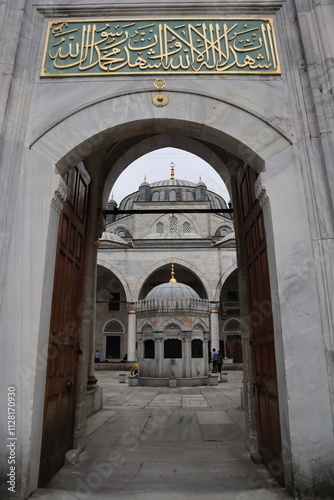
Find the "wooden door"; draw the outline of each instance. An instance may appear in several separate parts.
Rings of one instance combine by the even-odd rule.
[[[267,257],[267,247],[262,208],[255,196],[254,185],[258,174],[248,167],[240,178],[238,189],[241,205],[240,224],[243,252],[243,258],[246,274],[248,298],[248,322],[251,332],[251,343],[253,367],[254,388],[259,447],[259,451],[264,463],[280,484],[284,486],[284,481],[278,399],[273,324],[269,273]]]
[[[90,178],[81,162],[67,174],[66,181],[68,188],[67,196],[60,219],[59,226],[50,327],[43,428],[40,469],[39,485],[44,486],[64,463],[64,457],[66,453],[73,445],[77,372],[77,364],[80,351],[79,345],[81,322],[81,307],[83,295],[84,267],[85,263],[87,227],[89,204],[89,188]]]

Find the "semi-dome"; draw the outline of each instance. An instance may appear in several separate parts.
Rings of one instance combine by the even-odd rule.
[[[182,283],[176,282],[169,282],[165,283],[159,285],[155,287],[149,292],[145,298],[147,300],[151,299],[170,298],[186,298],[201,299],[197,293],[194,289],[187,285]]]

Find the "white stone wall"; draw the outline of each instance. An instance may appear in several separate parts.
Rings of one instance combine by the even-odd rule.
[[[324,498],[333,496],[331,486],[333,475],[333,378],[334,374],[333,323],[333,216],[334,180],[332,172],[334,115],[333,110],[333,36],[334,14],[332,0],[279,0],[191,2],[140,2],[141,16],[189,16],[206,16],[232,15],[272,16],[275,20],[283,75],[272,77],[213,76],[209,78],[176,75],[167,77],[168,106],[158,108],[152,105],[153,77],[72,78],[39,80],[46,22],[50,19],[72,16],[79,19],[96,17],[97,6],[77,0],[68,3],[37,0],[8,0],[1,3],[0,24],[3,31],[0,62],[1,74],[0,256],[1,406],[0,442],[5,443],[7,435],[6,390],[14,384],[17,388],[17,434],[20,445],[17,449],[18,471],[15,497],[2,485],[1,498],[25,498],[37,487],[46,363],[45,352],[50,314],[58,214],[52,206],[55,190],[55,177],[89,155],[100,153],[101,164],[90,171],[94,183],[99,187],[95,202],[104,205],[112,182],[128,161],[157,145],[183,146],[211,160],[212,164],[229,183],[228,170],[237,168],[237,162],[227,155],[223,160],[216,152],[219,146],[261,172],[258,192],[264,208],[274,312],[281,425],[287,486],[300,498]],[[130,17],[138,15],[138,2],[131,0],[125,3],[104,2],[103,16]],[[108,164],[103,163],[105,148],[125,139],[145,134],[154,136],[119,154],[110,151]],[[6,451],[3,445],[0,452],[2,478],[8,472]],[[214,276],[204,280],[210,289]],[[136,287],[133,283],[127,293],[130,297]]]

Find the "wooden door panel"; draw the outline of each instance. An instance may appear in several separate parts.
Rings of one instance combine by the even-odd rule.
[[[82,163],[70,171],[66,177],[68,189],[67,196],[59,222],[58,241],[51,315],[49,345],[49,353],[47,371],[41,456],[39,485],[44,486],[64,463],[64,456],[73,444],[75,409],[75,387],[77,376],[78,353],[76,348],[79,340],[81,320],[80,313],[80,308],[82,301],[85,259],[85,241],[87,233],[88,210],[89,204],[89,176]]]
[[[242,209],[241,213],[240,230],[244,251],[243,259],[247,278],[249,321],[251,332],[251,340],[253,364],[253,371],[259,446],[259,450],[264,462],[280,484],[284,486],[284,479],[281,457],[281,441],[276,372],[273,321],[272,314],[270,284],[265,230],[262,210],[256,198],[254,186],[257,175],[252,169],[247,168],[239,181],[238,191]],[[272,469],[272,464],[281,464],[276,470]]]
[[[281,450],[281,442],[279,438],[280,436],[280,425],[278,416],[279,412],[278,404],[276,395],[273,396],[269,395],[268,400],[269,421],[271,425],[270,433],[271,435],[271,446],[274,452],[278,456],[280,456]]]

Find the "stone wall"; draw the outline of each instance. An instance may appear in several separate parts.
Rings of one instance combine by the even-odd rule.
[[[7,435],[6,395],[9,387],[17,387],[17,472],[15,496],[2,484],[1,498],[26,498],[37,486],[43,416],[44,391],[56,240],[59,214],[53,202],[59,183],[59,177],[84,158],[96,189],[92,202],[95,209],[106,205],[111,184],[130,161],[154,148],[171,145],[190,150],[208,160],[228,183],[244,160],[260,173],[256,191],[264,211],[274,312],[280,414],[286,484],[297,498],[332,498],[333,494],[333,392],[334,362],[333,303],[330,299],[334,281],[333,215],[334,179],[332,173],[334,115],[333,110],[333,36],[334,14],[332,0],[280,0],[189,2],[139,2],[132,0],[120,3],[105,1],[99,13],[97,6],[77,0],[69,3],[37,0],[7,0],[1,4],[0,23],[3,33],[0,49],[1,86],[0,251],[0,325],[3,356],[0,381],[2,400],[0,441],[5,444]],[[274,77],[220,75],[209,77],[171,75],[166,78],[169,104],[163,108],[152,105],[153,77],[58,78],[41,81],[39,75],[47,20],[56,18],[137,17],[140,9],[141,16],[231,16],[271,16],[275,20],[282,73]],[[245,404],[251,437],[255,438],[251,388],[251,363],[248,357],[245,381]],[[2,445],[0,455],[2,478],[8,473],[7,450]],[[81,361],[81,395],[84,389],[84,370],[87,377],[87,358]],[[78,407],[77,421],[84,430],[85,407]],[[88,317],[85,344],[91,344],[92,326]],[[90,262],[89,277],[94,276],[95,263]]]

